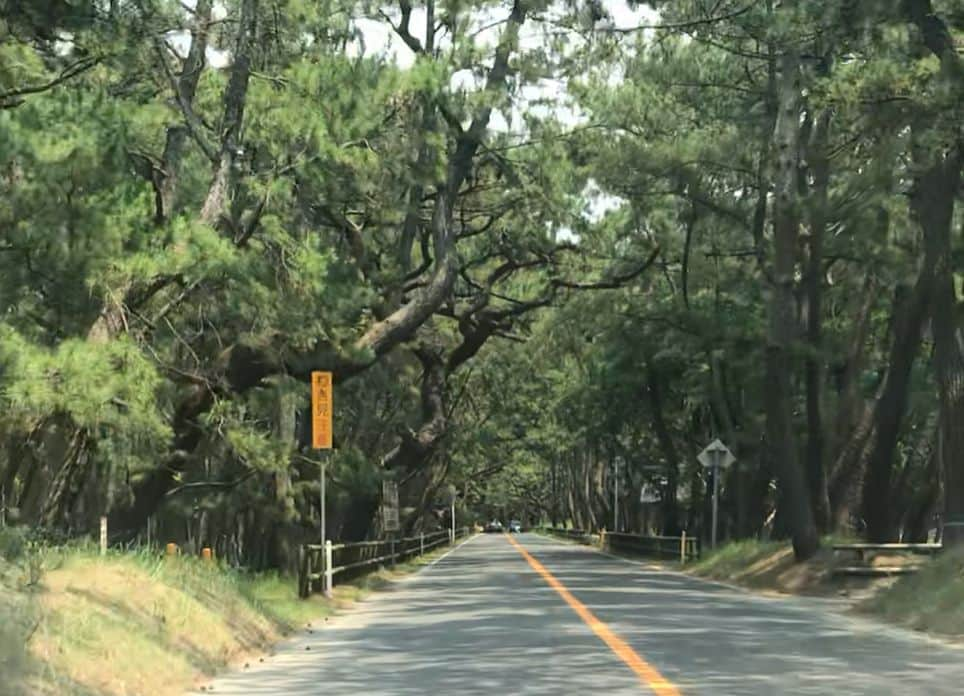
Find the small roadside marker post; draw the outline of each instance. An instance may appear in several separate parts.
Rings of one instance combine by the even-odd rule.
[[[324,548],[325,559],[324,566],[323,592],[326,597],[331,597],[332,591],[332,580],[333,576],[332,569],[332,545],[331,540],[326,540]]]
[[[100,555],[102,556],[106,555],[107,547],[107,516],[100,516]]]
[[[424,555],[424,532],[420,532],[420,552],[419,556]]]
[[[681,558],[681,564],[685,564],[686,560],[686,532],[684,528],[681,533],[681,544],[680,548]]]

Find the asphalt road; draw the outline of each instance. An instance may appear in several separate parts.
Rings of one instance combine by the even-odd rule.
[[[598,553],[588,548],[525,534],[514,543],[500,534],[474,537],[435,564],[314,631],[280,645],[275,655],[245,671],[228,674],[212,683],[214,694],[241,696],[287,695],[450,694],[693,694],[774,696],[792,694],[870,694],[921,695],[964,694],[964,652],[908,632],[839,614],[819,600],[762,597]]]

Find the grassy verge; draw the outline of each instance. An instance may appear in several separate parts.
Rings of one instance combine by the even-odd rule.
[[[165,558],[149,553],[111,553],[101,558],[93,547],[74,547],[65,549],[29,550],[15,562],[0,560],[0,671],[4,696],[36,695],[112,695],[147,694],[161,696],[180,694],[234,662],[355,601],[431,561],[432,555],[400,565],[394,570],[377,571],[335,588],[335,597],[329,601],[317,595],[308,600],[297,599],[295,580],[275,574],[253,575],[191,558]]]
[[[837,536],[826,536],[821,541],[821,548],[813,558],[801,563],[795,562],[791,546],[785,541],[775,541],[743,540],[724,544],[714,551],[705,551],[701,559],[685,567],[685,571],[696,576],[734,584],[758,590],[790,594],[823,595],[838,594],[845,588],[831,577],[830,571],[834,562],[831,545],[853,541]]]
[[[904,576],[872,597],[863,600],[856,608],[859,612],[914,629],[957,639],[964,639],[964,550],[946,551],[934,561],[926,564],[916,574]]]
[[[821,551],[812,559],[804,563],[794,563],[791,549],[785,543],[745,541],[728,544],[688,567],[687,573],[757,589],[808,595],[846,595],[853,599],[852,609],[861,614],[877,618],[886,622],[957,640],[964,640],[964,550],[949,551],[939,556],[936,560],[924,563],[916,573],[895,578],[833,578],[829,572],[834,562],[830,546],[835,543],[851,543],[852,539],[830,537],[823,539]],[[880,557],[881,562],[888,565],[908,561],[907,557]]]
[[[813,559],[801,564],[795,563],[790,545],[785,541],[766,542],[752,539],[726,543],[711,551],[704,549],[702,558],[681,565],[678,560],[652,560],[661,567],[680,571],[699,577],[742,586],[763,592],[824,595],[839,591],[829,581],[829,571],[832,560],[831,544],[845,542],[841,537],[829,536],[823,539],[821,551]],[[540,529],[540,532],[552,538],[575,543],[581,542],[558,537]],[[615,551],[609,551],[618,555],[645,560],[640,557]]]

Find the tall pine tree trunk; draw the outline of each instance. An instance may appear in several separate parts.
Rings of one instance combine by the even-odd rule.
[[[647,375],[647,390],[652,412],[653,427],[666,462],[667,485],[661,503],[664,534],[675,535],[679,533],[680,524],[676,491],[679,484],[679,459],[678,452],[664,417],[663,408],[662,392],[658,373],[651,358],[647,357],[646,365]]]
[[[894,540],[896,533],[896,521],[893,516],[893,464],[909,396],[912,367],[918,352],[927,316],[934,313],[935,340],[938,345],[938,379],[940,387],[942,411],[953,410],[953,336],[941,340],[937,334],[948,327],[937,320],[945,316],[948,282],[951,306],[949,311],[953,313],[953,282],[950,269],[950,230],[956,188],[960,180],[960,164],[955,157],[950,157],[931,165],[917,178],[911,201],[912,211],[922,229],[924,241],[924,257],[914,289],[895,326],[887,376],[881,397],[875,405],[875,443],[869,462],[863,493],[863,509],[869,540],[879,543]],[[934,307],[937,292],[943,293],[945,308]]]
[[[807,308],[807,339],[809,347],[805,365],[806,401],[808,436],[806,449],[808,478],[815,521],[819,530],[826,533],[830,525],[830,509],[825,462],[826,447],[822,409],[824,376],[822,346],[823,245],[827,221],[829,170],[827,148],[831,113],[826,109],[818,118],[808,149],[813,179],[809,210],[809,251],[806,278]]]
[[[892,540],[895,533],[891,504],[893,462],[907,405],[912,367],[918,351],[931,293],[933,264],[926,256],[916,283],[897,320],[888,361],[888,369],[879,399],[875,402],[873,429],[874,437],[867,464],[862,495],[862,508],[869,540],[880,543]]]
[[[952,152],[920,179],[920,197],[915,199],[915,209],[925,229],[928,247],[932,247],[936,258],[932,320],[936,354],[936,366],[940,408],[940,449],[943,460],[945,484],[945,505],[944,538],[946,544],[964,544],[964,333],[961,326],[959,306],[956,296],[951,253],[952,226],[955,196],[960,183],[962,158],[958,152]]]
[[[767,446],[772,466],[778,474],[780,489],[779,503],[783,508],[783,515],[791,535],[795,556],[799,560],[805,560],[816,552],[819,541],[810,501],[810,493],[806,475],[799,463],[792,419],[792,345],[796,337],[796,307],[794,295],[794,278],[796,269],[799,219],[798,184],[801,95],[799,56],[792,50],[787,50],[781,58],[778,80],[778,114],[774,134],[774,147],[777,158],[773,232],[773,263],[766,354],[766,424]],[[786,12],[792,16],[795,6],[790,2]]]

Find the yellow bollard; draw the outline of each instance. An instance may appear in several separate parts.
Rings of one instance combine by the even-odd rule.
[[[201,554],[204,561],[209,562],[213,562],[213,555],[211,547],[204,547]]]

